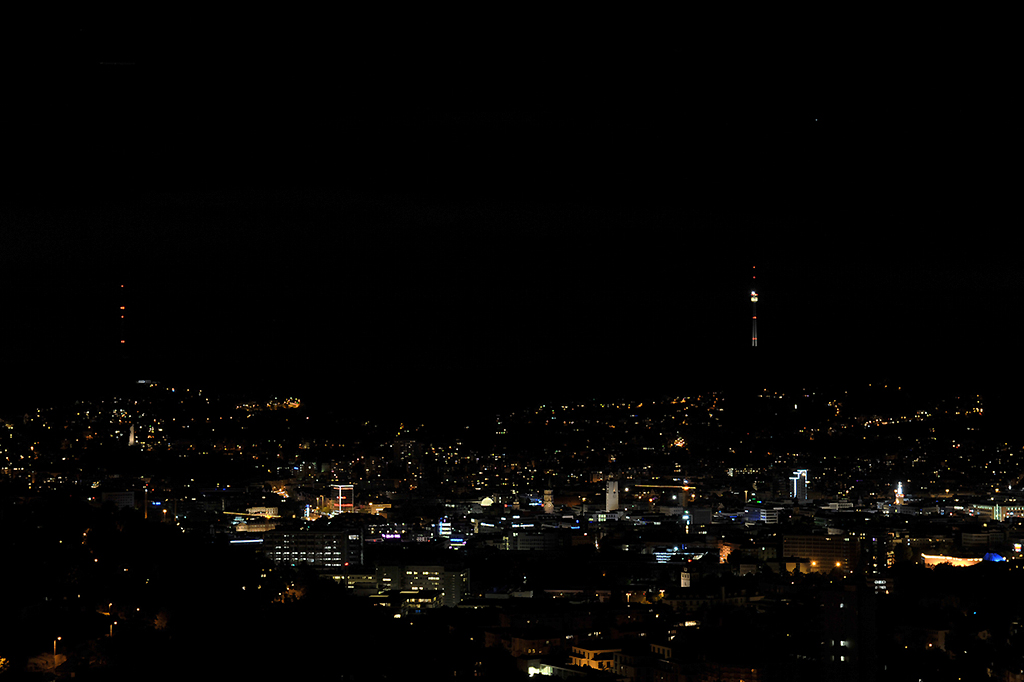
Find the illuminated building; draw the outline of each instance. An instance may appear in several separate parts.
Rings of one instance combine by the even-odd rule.
[[[582,667],[587,667],[599,670],[611,670],[614,665],[614,653],[622,651],[622,647],[598,642],[589,644],[582,644],[578,646],[573,646],[570,658],[572,665]]]
[[[1007,517],[1024,516],[1024,505],[1016,504],[1004,505],[1006,504],[975,504],[970,507],[970,512],[975,516],[985,519],[990,519],[1001,522],[1005,521]]]
[[[354,485],[351,484],[333,485],[332,487],[338,488],[337,512],[350,512],[354,510]]]
[[[304,562],[317,571],[340,571],[346,567],[363,564],[363,542],[361,530],[356,529],[340,531],[269,531],[264,536],[264,553],[268,558],[276,563],[288,566],[298,566]]]
[[[619,508],[619,500],[618,481],[614,480],[608,480],[606,486],[606,511],[617,511]]]
[[[922,554],[921,559],[924,566],[928,568],[934,568],[939,565],[946,564],[956,567],[965,567],[974,565],[981,562],[983,558],[974,558],[958,557],[943,555],[936,555]]]
[[[395,613],[396,618],[420,613],[427,609],[437,608],[443,605],[441,601],[442,595],[438,590],[389,590],[389,591],[369,596],[369,601],[375,605],[391,608]]]
[[[779,507],[768,507],[761,505],[747,505],[745,508],[745,514],[748,522],[759,522],[767,524],[778,524],[780,519],[780,511],[783,510]]]
[[[790,496],[799,503],[805,503],[809,499],[807,490],[808,476],[808,469],[799,469],[794,471],[792,476],[789,477],[790,485]]]
[[[245,532],[262,533],[276,529],[277,523],[271,519],[279,518],[278,507],[248,507],[244,513],[236,513],[234,521],[236,532]]]
[[[859,539],[846,535],[788,535],[783,538],[783,556],[788,557],[799,557],[808,559],[810,563],[808,567],[811,572],[828,572],[834,569],[848,571],[857,566],[861,551]]]
[[[380,592],[388,592],[393,590],[410,591],[437,591],[441,596],[440,601],[441,605],[454,607],[460,603],[469,589],[470,570],[461,566],[427,565],[377,564],[376,573]]]
[[[868,584],[873,586],[875,593],[886,593],[892,588],[891,579],[887,577],[886,571],[894,565],[896,544],[891,532],[860,532],[859,537],[862,551],[861,562],[861,567]]]

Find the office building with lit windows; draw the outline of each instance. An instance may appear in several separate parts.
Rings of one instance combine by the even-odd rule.
[[[828,572],[834,569],[845,571],[855,570],[859,563],[861,550],[859,540],[849,535],[786,535],[783,539],[783,555],[787,557],[796,557],[808,559],[809,563],[804,565],[812,572]]]
[[[276,563],[287,566],[300,566],[303,562],[320,572],[341,571],[346,567],[360,565],[363,561],[363,541],[361,531],[356,529],[351,530],[318,532],[293,530],[289,531],[272,531],[265,533],[263,546],[265,555]]]
[[[457,606],[469,590],[469,569],[457,566],[427,565],[378,564],[376,568],[377,583],[381,592],[387,592],[395,590],[406,591],[436,591],[443,594],[441,601],[444,606]]]

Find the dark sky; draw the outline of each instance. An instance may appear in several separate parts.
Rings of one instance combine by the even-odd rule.
[[[385,405],[427,400],[476,405],[548,396],[691,390],[753,376],[798,382],[870,376],[1008,384],[1015,370],[1014,309],[1023,289],[1009,234],[1014,216],[999,150],[1010,130],[993,76],[949,55],[917,61],[842,53],[811,59],[797,49],[771,51],[617,27],[593,31],[481,25],[472,33],[373,29],[350,20],[341,31],[267,26],[153,34],[95,21],[67,28],[56,50],[26,62],[17,91],[11,166],[18,170],[3,201],[0,267],[4,316],[0,345],[6,376],[3,402],[125,375],[253,390],[340,393],[350,402]],[[755,263],[759,273],[759,348],[750,352],[749,275]],[[124,283],[129,359],[122,360],[117,317]]]

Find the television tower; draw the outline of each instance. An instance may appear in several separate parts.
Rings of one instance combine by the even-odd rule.
[[[120,331],[119,335],[121,344],[126,344],[125,335],[125,312],[126,308],[124,299],[125,293],[123,290],[126,286],[122,283],[120,286],[120,290],[119,302],[121,303],[120,307]],[[121,349],[122,357],[126,357],[126,349],[123,345]]]
[[[119,374],[116,385],[118,390],[127,390],[127,382],[130,372],[129,351],[126,342],[126,329],[125,318],[126,314],[125,285],[120,283],[118,297],[120,320],[119,334],[120,358]],[[136,418],[135,397],[130,394],[127,396],[128,404],[126,415],[128,430],[128,447],[134,447],[137,442],[135,424]]]
[[[752,347],[756,347],[758,345],[757,340],[757,327],[756,304],[758,299],[756,291],[756,288],[752,288],[750,298],[752,305]],[[756,274],[752,274],[752,283],[756,285]],[[756,266],[752,267],[756,270]]]

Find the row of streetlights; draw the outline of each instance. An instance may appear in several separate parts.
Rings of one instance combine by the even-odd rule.
[[[63,639],[60,635],[53,640],[53,662],[54,668],[56,671],[57,663],[57,643]],[[109,637],[113,637],[113,626],[119,623],[116,621],[112,621],[109,626]]]

